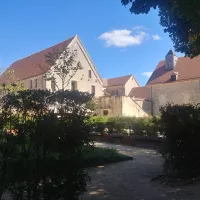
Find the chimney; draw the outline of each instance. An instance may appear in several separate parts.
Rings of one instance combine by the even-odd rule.
[[[175,67],[178,60],[178,58],[172,50],[170,50],[165,57],[165,66],[167,70],[175,70]]]
[[[173,81],[177,81],[178,79],[178,72],[173,71],[171,75],[171,80]]]

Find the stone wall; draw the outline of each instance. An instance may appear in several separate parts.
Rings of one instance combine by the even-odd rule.
[[[40,90],[46,89],[46,85],[44,79],[42,75],[34,77],[24,80],[20,82],[23,83],[24,87],[27,89],[42,89]],[[31,80],[32,82],[32,88],[31,87]],[[37,81],[37,86],[36,84]]]
[[[134,77],[132,75],[126,83],[125,86],[125,96],[128,96],[130,92],[132,89],[132,88],[139,87],[139,86]]]
[[[122,99],[122,115],[125,116],[143,117],[147,117],[149,115],[141,108],[143,107],[139,107],[141,106],[135,102],[131,97],[123,96]]]
[[[100,109],[98,113],[99,113],[99,116],[105,116],[105,114],[103,113],[107,112],[106,116],[121,116],[122,114],[122,97],[120,96],[112,96],[108,97],[105,96],[101,97],[100,96],[99,101]]]
[[[123,85],[118,85],[114,86],[110,86],[106,88],[106,92],[107,92],[112,95],[115,95],[118,96],[116,95],[123,96],[125,95],[125,86]]]
[[[151,104],[152,104],[150,100],[139,99],[135,99],[133,98],[136,103],[147,113],[150,114],[152,114]]]
[[[123,96],[112,96],[108,97],[104,96],[106,97],[100,97],[99,100],[100,107],[99,114],[101,116],[105,116],[105,113],[107,113],[106,116],[122,116],[147,117],[148,115],[131,97]]]
[[[152,94],[153,110],[153,114],[155,115],[159,115],[159,107],[164,106],[168,103],[172,103],[181,105],[182,104],[186,104],[190,103],[195,104],[200,103],[200,80],[198,79],[193,79],[195,80],[184,81],[169,83],[161,84],[157,84],[152,86]]]
[[[72,88],[71,81],[75,81],[77,86],[77,90],[84,92],[88,92],[91,93],[92,91],[92,86],[96,87],[95,88],[95,95],[96,97],[103,96],[103,84],[97,71],[89,56],[83,46],[80,40],[76,37],[71,43],[69,47],[69,48],[78,50],[77,51],[77,61],[80,61],[82,65],[83,69],[77,71],[75,75],[71,80],[68,85],[65,89],[67,89],[71,90]],[[45,89],[51,90],[51,82],[49,81],[45,82],[42,75],[41,76],[30,78],[22,81],[27,89],[30,89],[30,82],[32,79],[32,89]],[[59,88],[60,89],[62,89],[61,85],[62,85],[61,79],[57,76],[56,77],[56,81]],[[35,82],[37,78],[37,88],[35,86]],[[91,73],[91,77],[89,77],[89,69]]]

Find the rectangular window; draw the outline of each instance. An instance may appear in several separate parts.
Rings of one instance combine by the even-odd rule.
[[[32,80],[30,80],[30,88],[31,90],[33,85],[32,84]]]
[[[90,79],[92,77],[91,70],[88,70],[88,75]]]
[[[71,81],[71,90],[77,90],[77,81]]]
[[[103,112],[103,116],[107,116],[108,114],[108,110],[104,110]]]
[[[35,79],[35,87],[37,90],[37,79]]]
[[[51,87],[53,93],[56,89],[56,85],[55,80],[51,80]]]
[[[96,95],[95,94],[95,86],[92,86],[91,90],[92,89],[91,93],[92,91],[92,94]]]

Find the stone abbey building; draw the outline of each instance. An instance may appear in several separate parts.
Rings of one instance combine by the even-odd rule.
[[[15,77],[23,84],[25,88],[32,89],[41,89],[56,90],[51,81],[46,81],[43,76],[50,68],[45,59],[45,55],[55,49],[63,50],[67,48],[72,49],[76,49],[78,54],[77,59],[82,63],[82,69],[77,71],[74,77],[71,79],[67,89],[93,93],[98,100],[99,104],[98,116],[127,116],[146,117],[149,115],[159,115],[159,108],[167,103],[183,104],[188,103],[200,103],[200,56],[193,59],[185,57],[179,59],[171,49],[167,54],[164,60],[160,61],[156,67],[152,75],[144,87],[140,87],[137,81],[133,75],[130,75],[107,79],[101,77],[80,39],[77,35],[69,39],[56,45],[17,61],[12,64],[7,70],[13,70]],[[5,71],[0,77],[0,82],[6,84],[8,81]],[[56,77],[56,83],[61,84],[59,77]],[[39,66],[45,66],[46,71],[42,70]]]

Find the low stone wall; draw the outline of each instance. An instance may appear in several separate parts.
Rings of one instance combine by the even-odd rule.
[[[164,139],[162,138],[157,137],[139,136],[128,136],[116,135],[98,134],[91,134],[90,137],[92,141],[100,142],[104,142],[118,144],[128,145],[132,146],[145,148],[152,149],[156,149],[158,150],[162,148],[163,147]]]

